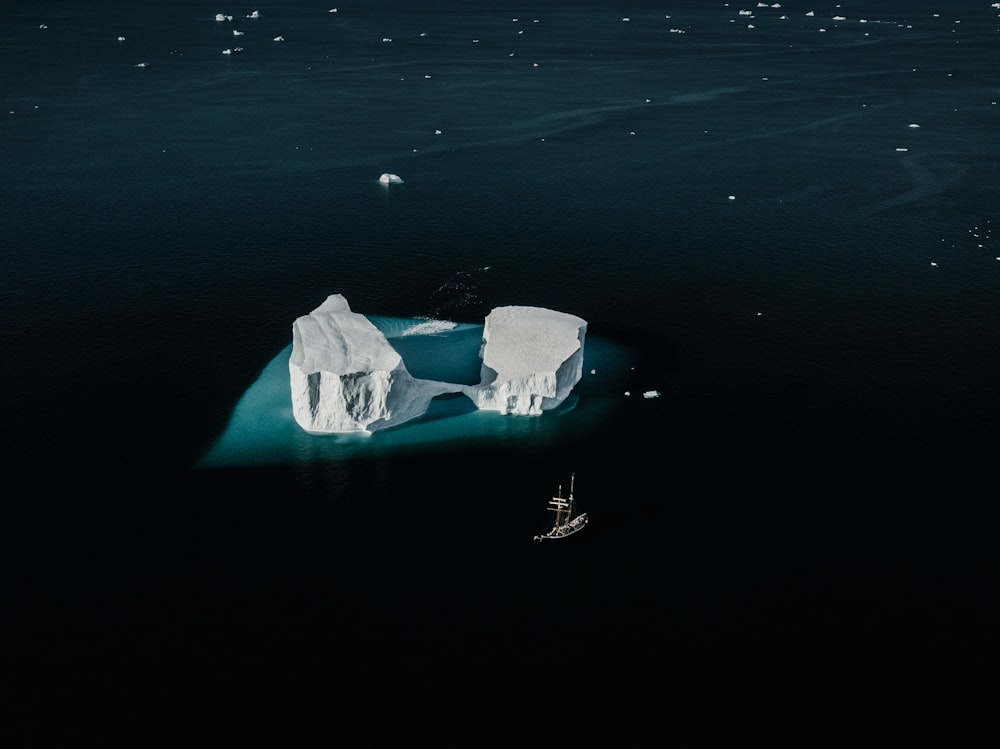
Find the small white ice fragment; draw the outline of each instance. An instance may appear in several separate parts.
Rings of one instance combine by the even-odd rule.
[[[653,390],[643,392],[643,398],[648,399],[657,398],[661,396],[660,392]]]
[[[590,372],[590,374],[595,375],[596,373],[596,369],[591,369]]]
[[[119,36],[118,38],[117,36],[117,41],[121,42],[125,41],[125,37],[123,36]]]
[[[255,10],[249,14],[248,13],[247,18],[259,18],[259,11]]]
[[[895,149],[896,152],[906,152],[909,150],[906,148],[900,147]]]
[[[935,262],[931,261],[930,265],[933,267],[937,267],[938,264]]]
[[[624,395],[627,397],[630,396],[630,391],[624,391]],[[997,259],[1000,260],[1000,258]]]
[[[232,32],[234,36],[239,36],[244,35],[244,32],[240,31],[234,29]]]
[[[284,37],[280,35],[273,38],[273,41],[277,42],[281,42],[285,41]]]
[[[390,173],[383,173],[379,178],[379,183],[383,185],[396,184],[401,184],[404,182],[398,175]]]
[[[435,129],[434,134],[437,135],[441,135],[442,133],[443,132],[439,129]]]
[[[914,123],[912,123],[907,126],[910,128],[919,128],[920,126],[921,125]]]
[[[728,198],[730,201],[735,200],[735,195],[729,195]]]

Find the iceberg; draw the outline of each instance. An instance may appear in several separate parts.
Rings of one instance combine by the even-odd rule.
[[[406,368],[400,355],[389,343],[384,334],[362,315],[352,312],[346,299],[340,294],[330,296],[319,307],[294,321],[292,351],[288,361],[294,420],[306,431],[317,433],[376,431],[424,415],[434,396],[457,391],[459,386],[413,378]]]
[[[389,173],[382,173],[379,178],[379,183],[383,185],[396,184],[402,184],[403,182],[402,178],[395,174]]]
[[[373,432],[420,417],[427,412],[433,399],[440,395],[462,393],[480,410],[522,415],[537,415],[562,405],[582,377],[586,321],[576,316],[540,307],[512,306],[496,308],[486,317],[479,354],[482,359],[479,384],[469,385],[414,377],[384,333],[365,316],[352,311],[345,297],[335,293],[309,314],[294,320],[292,347],[288,362],[293,419],[309,433]],[[436,329],[431,322],[423,330]]]
[[[486,318],[483,334],[481,380],[478,385],[464,388],[465,393],[479,409],[519,415],[536,415],[558,406],[565,400],[582,376],[584,341],[588,323],[578,316],[543,308],[519,306],[508,306],[493,309]]]

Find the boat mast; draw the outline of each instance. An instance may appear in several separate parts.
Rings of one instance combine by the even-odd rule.
[[[561,489],[561,485],[559,485],[556,496],[552,499],[552,508],[555,514],[555,517],[552,531],[556,531],[561,525],[561,517],[565,506],[565,502],[562,498]]]

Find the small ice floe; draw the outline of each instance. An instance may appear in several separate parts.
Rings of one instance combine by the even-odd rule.
[[[228,15],[220,13],[215,15],[215,20],[218,22],[228,21],[232,21],[233,17],[232,15]]]
[[[752,15],[752,11],[746,10],[740,10],[737,15],[744,16],[750,16]]]
[[[442,133],[443,132],[439,129],[435,129],[434,134],[437,135],[441,135]]]
[[[240,36],[244,35],[244,32],[234,29],[232,32],[234,36]]]
[[[380,40],[384,43],[387,43],[392,42],[392,38],[388,37],[384,37]]]
[[[596,375],[596,369],[591,369],[590,372],[591,375]]]
[[[630,391],[624,391],[624,395],[627,397],[629,397],[631,395]],[[999,257],[998,259],[1000,259]]]
[[[904,147],[899,147],[894,150],[897,152],[908,152],[908,149]]]
[[[933,267],[937,267],[938,265],[936,262],[932,261],[931,260],[930,265]]]
[[[140,62],[135,65],[135,67],[140,68],[144,68],[148,67],[148,63],[144,62]]]
[[[277,42],[281,42],[285,41],[285,38],[280,35],[273,38],[273,41]]]
[[[403,330],[399,335],[402,336],[427,335],[435,335],[455,329],[457,325],[456,323],[448,320],[427,319],[423,321]]]
[[[736,195],[729,195],[727,199],[732,201],[736,199],[735,196]]]
[[[396,184],[402,184],[403,182],[402,178],[395,174],[389,173],[384,173],[379,177],[378,182],[383,185]]]
[[[331,13],[335,13],[338,12],[338,9],[336,8],[332,8],[327,12]]]
[[[41,24],[37,27],[40,29],[46,29],[48,28],[46,24]]]
[[[815,15],[814,11],[808,11],[805,15],[808,17],[812,17]]]
[[[643,392],[643,398],[648,399],[656,398],[660,397],[661,393],[655,390],[651,390]]]
[[[235,48],[227,49],[223,50],[222,54],[227,55],[238,54],[243,51],[243,47],[233,47]]]
[[[908,125],[908,128],[914,129],[916,128],[920,128],[920,125],[915,123],[912,123]]]
[[[838,15],[839,16],[835,16],[831,19],[834,21],[842,21],[846,20],[846,18]]]
[[[253,11],[245,17],[255,19],[260,17],[259,11],[255,10],[253,10]]]
[[[117,39],[118,42],[123,42],[125,41],[125,37],[123,36],[118,36]]]

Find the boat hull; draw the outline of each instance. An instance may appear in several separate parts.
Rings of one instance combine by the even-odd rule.
[[[557,527],[545,534],[535,536],[534,540],[541,541],[545,540],[565,538],[576,533],[586,525],[588,518],[586,513],[582,513],[567,523]]]

